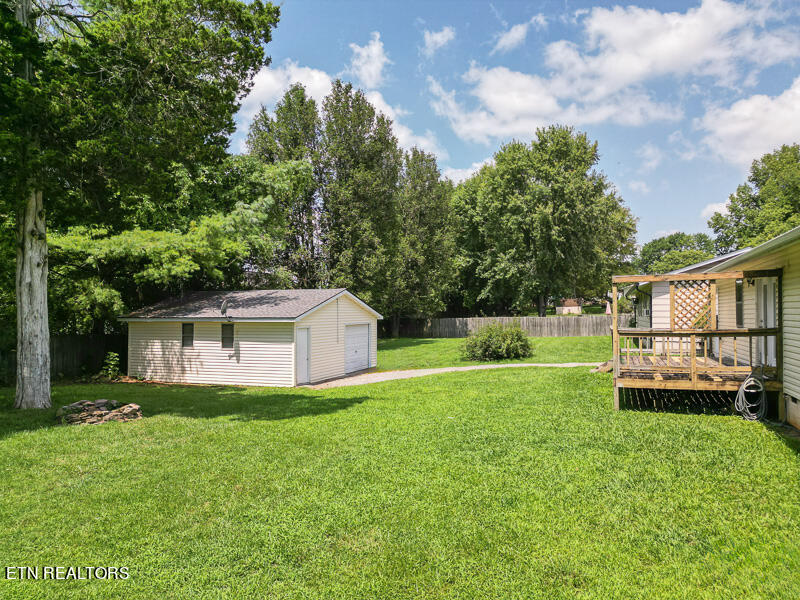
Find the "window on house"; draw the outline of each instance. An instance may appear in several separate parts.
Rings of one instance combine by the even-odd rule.
[[[735,297],[736,319],[736,327],[740,328],[744,327],[743,310],[743,280],[736,280],[735,285]]]
[[[194,331],[194,325],[191,323],[182,323],[182,347],[193,347]]]
[[[221,324],[221,348],[234,348],[234,324]]]

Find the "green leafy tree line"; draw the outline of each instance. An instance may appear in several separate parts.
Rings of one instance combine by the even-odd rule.
[[[606,295],[610,274],[633,255],[636,229],[635,220],[605,175],[595,169],[599,158],[597,143],[569,127],[553,126],[537,130],[535,139],[529,144],[515,141],[505,145],[494,156],[494,161],[458,187],[453,198],[453,207],[456,217],[458,282],[450,303],[457,311],[461,306],[473,314],[506,314],[510,311],[525,312],[535,306],[542,317],[550,297]]]
[[[361,90],[337,80],[320,108],[299,83],[290,88],[276,106],[273,115],[263,107],[251,124],[247,141],[250,154],[269,164],[295,158],[311,163],[315,183],[290,207],[282,262],[291,269],[295,282],[304,287],[347,287],[391,318],[395,335],[398,331],[400,315],[430,314],[442,309],[444,294],[452,282],[452,258],[454,246],[449,207],[452,184],[442,180],[435,157],[416,148],[403,152],[393,133],[391,120],[374,109]]]
[[[253,75],[270,61],[262,50],[279,18],[278,8],[257,0],[247,3],[231,0],[89,0],[66,3],[44,0],[1,0],[0,24],[4,33],[0,47],[0,103],[2,214],[13,220],[16,230],[15,306],[17,317],[17,385],[15,405],[22,408],[49,407],[49,357],[47,221],[56,228],[90,223],[111,231],[169,223],[183,208],[163,198],[175,162],[189,169],[223,160],[239,99],[250,89]]]

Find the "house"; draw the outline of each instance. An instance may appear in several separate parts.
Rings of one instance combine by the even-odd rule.
[[[764,371],[766,390],[774,393],[779,418],[800,428],[800,228],[796,228],[758,246],[713,259],[713,264],[693,265],[693,269],[659,275],[613,276],[612,311],[616,313],[616,286],[625,283],[658,285],[662,291],[658,294],[652,287],[651,322],[638,322],[635,328],[613,328],[615,404],[618,408],[620,388],[633,388],[735,391],[753,370]]]
[[[383,316],[345,289],[303,289],[299,290],[268,290],[195,292],[138,310],[119,319],[128,323],[128,375],[166,382],[273,386],[291,386],[322,381],[377,366],[377,320]]]
[[[567,315],[571,314],[580,315],[582,311],[581,305],[579,299],[573,298],[564,298],[555,309],[555,313],[558,315]]]
[[[628,286],[623,292],[624,296],[632,300],[634,305],[634,314],[637,327],[668,328],[670,323],[669,304],[669,281],[641,281]],[[722,255],[672,271],[666,274],[696,273],[707,271],[724,262],[749,250],[747,248]]]

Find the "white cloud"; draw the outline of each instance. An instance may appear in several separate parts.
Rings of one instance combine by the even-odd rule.
[[[709,219],[716,213],[727,214],[728,212],[727,202],[720,202],[718,203],[709,203],[702,209],[701,213],[701,217],[705,219]]]
[[[735,3],[722,0],[704,0],[701,5],[683,12],[666,12],[635,7],[596,8],[575,18],[584,35],[580,43],[562,40],[549,44],[545,51],[545,63],[550,73],[541,76],[510,70],[504,67],[487,68],[472,64],[464,77],[476,102],[472,106],[430,78],[431,105],[439,115],[447,118],[456,134],[463,139],[482,142],[512,136],[531,136],[535,127],[555,122],[580,125],[608,122],[634,126],[657,121],[677,120],[684,115],[680,107],[656,100],[643,86],[658,78],[702,78],[701,87],[752,84],[760,71],[769,66],[800,56],[800,38],[795,31],[778,23],[782,17],[768,5]],[[529,23],[520,29],[510,28],[498,40],[493,52],[506,51],[524,42]]]
[[[467,179],[480,170],[485,165],[493,163],[493,159],[490,157],[481,161],[472,163],[469,167],[460,169],[456,168],[445,168],[442,173],[444,177],[451,179],[455,183],[459,183]]]
[[[660,230],[655,233],[653,239],[657,239],[659,238],[668,236],[679,232],[679,230],[677,229],[671,229],[667,230]]]
[[[586,41],[582,47],[564,40],[551,43],[546,50],[546,63],[554,72],[553,83],[561,88],[594,98],[603,97],[642,82],[665,76],[682,77],[688,75],[710,77],[715,84],[732,86],[744,75],[741,71],[742,64],[749,63],[748,75],[755,69],[761,69],[800,55],[800,39],[794,31],[782,28],[767,31],[764,27],[766,21],[778,19],[779,15],[767,9],[718,0],[705,0],[700,6],[681,13],[634,7],[594,8],[582,22]]]
[[[637,180],[629,181],[628,188],[632,191],[641,194],[648,194],[650,191],[650,189],[646,182]]]
[[[421,135],[413,132],[411,128],[398,121],[402,117],[411,113],[398,106],[392,106],[387,102],[379,91],[373,90],[365,93],[366,97],[377,110],[393,121],[393,130],[400,146],[405,149],[409,149],[415,146],[422,150],[436,155],[439,160],[446,160],[450,157],[445,149],[440,145],[436,136],[431,130],[427,130]]]
[[[677,130],[668,136],[668,142],[672,145],[675,152],[680,159],[689,161],[697,157],[698,153],[697,147],[692,141],[688,140],[680,130]]]
[[[239,114],[239,118],[248,121],[252,119],[259,110],[261,105],[272,106],[281,98],[289,87],[295,83],[301,83],[305,86],[307,94],[320,104],[323,98],[331,92],[332,78],[324,71],[307,67],[301,67],[295,61],[287,60],[277,67],[264,68],[259,71],[254,78],[252,90],[243,102]]]
[[[427,78],[432,97],[431,106],[437,114],[448,119],[454,132],[464,140],[487,143],[494,138],[531,137],[537,128],[557,122],[572,124],[594,124],[608,121],[625,125],[638,125],[657,120],[672,120],[681,117],[681,112],[666,104],[656,102],[642,90],[631,90],[592,104],[583,103],[580,99],[560,98],[553,94],[547,79],[499,67],[489,69],[473,64],[464,76],[465,81],[474,85],[470,93],[480,102],[477,109],[469,109],[456,99],[455,92],[446,90],[432,77]]]
[[[646,171],[650,171],[656,168],[663,161],[663,153],[660,148],[659,148],[650,142],[647,142],[637,150],[637,154],[642,160],[642,170]]]
[[[385,52],[381,41],[379,32],[372,32],[370,41],[364,46],[359,46],[354,43],[349,44],[353,54],[350,65],[346,72],[357,77],[365,88],[372,89],[380,87],[384,82],[384,75],[383,70],[386,65],[392,64]]]
[[[702,141],[720,158],[744,168],[748,168],[752,161],[784,144],[800,142],[800,76],[779,96],[754,95],[736,102],[727,108],[715,107],[708,109],[705,115],[696,121],[696,126],[707,133]]]
[[[532,25],[539,29],[546,27],[547,23],[546,17],[540,13],[532,17],[529,21],[522,23],[516,24],[506,31],[498,35],[497,40],[491,54],[508,52],[523,44],[527,36],[529,27]]]
[[[421,53],[431,59],[436,52],[454,39],[456,33],[454,28],[446,25],[441,31],[435,32],[425,30],[423,34],[424,38],[424,46],[420,49]]]

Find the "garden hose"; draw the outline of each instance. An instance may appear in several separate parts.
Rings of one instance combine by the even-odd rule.
[[[755,368],[740,387],[737,393],[735,404],[736,411],[740,413],[744,419],[750,421],[763,420],[766,414],[767,405],[763,374],[763,365],[760,374],[756,374]],[[749,401],[752,397],[753,401]]]

